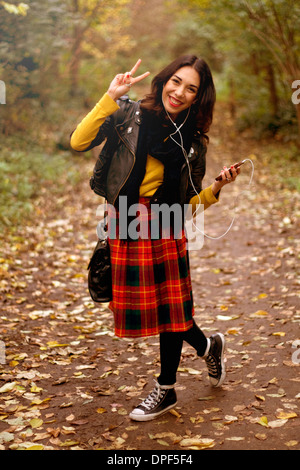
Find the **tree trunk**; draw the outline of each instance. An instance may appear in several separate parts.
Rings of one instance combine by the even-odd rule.
[[[79,81],[80,61],[81,48],[82,34],[81,27],[75,24],[73,32],[73,44],[71,52],[70,74],[71,83],[70,86],[70,96],[73,97],[78,94]],[[79,5],[78,0],[73,0],[73,12],[78,15],[79,9]]]
[[[235,120],[236,116],[236,103],[235,90],[235,86],[234,81],[232,77],[230,77],[229,80],[229,107],[230,115],[233,120]]]
[[[269,89],[270,105],[272,110],[272,114],[274,118],[278,115],[279,103],[277,92],[275,76],[273,65],[270,62],[267,67],[267,78]]]
[[[74,97],[78,94],[79,82],[80,63],[81,43],[77,40],[75,39],[75,41],[74,45],[72,49],[72,59],[70,67],[71,82],[70,87],[70,97]],[[76,38],[76,30],[77,28],[75,27],[74,35],[75,37]]]
[[[296,109],[296,112],[298,124],[298,128],[299,138],[297,142],[298,147],[300,148],[300,103],[295,105]]]

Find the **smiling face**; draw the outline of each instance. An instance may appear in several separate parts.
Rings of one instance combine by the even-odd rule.
[[[198,92],[200,85],[200,77],[197,71],[192,66],[185,66],[176,71],[164,86],[162,97],[163,103],[166,110],[171,116],[174,121],[180,113],[191,106],[196,101]]]

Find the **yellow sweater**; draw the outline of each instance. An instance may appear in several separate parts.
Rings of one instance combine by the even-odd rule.
[[[104,95],[88,115],[83,119],[74,132],[71,137],[71,147],[77,151],[84,151],[91,143],[95,138],[101,125],[103,124],[106,118],[118,110],[119,108],[118,104],[106,93]],[[140,187],[140,197],[151,197],[163,181],[164,175],[164,165],[158,160],[149,155],[148,154],[146,165],[146,171],[144,179]],[[204,205],[204,210],[218,201],[212,191],[212,187],[210,186],[200,192],[200,202],[198,196],[194,196],[190,201],[191,202],[193,214],[196,208],[196,205],[200,203]]]

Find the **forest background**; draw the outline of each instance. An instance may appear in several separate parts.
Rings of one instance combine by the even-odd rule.
[[[86,177],[80,170],[81,158],[90,159],[95,157],[91,152],[83,157],[69,150],[69,136],[76,125],[101,97],[116,74],[131,68],[138,58],[142,58],[141,73],[150,69],[151,75],[143,84],[132,89],[130,97],[139,100],[148,89],[152,78],[170,61],[183,53],[194,53],[204,58],[212,68],[217,92],[219,111],[229,118],[234,124],[234,133],[227,138],[250,137],[261,142],[261,158],[266,166],[282,176],[282,181],[293,190],[299,191],[300,77],[300,2],[288,0],[213,0],[45,0],[41,2],[32,0],[25,3],[0,1],[0,78],[1,82],[0,115],[0,230],[11,233],[26,219],[38,216],[37,197],[44,193],[57,196],[65,191],[67,185],[75,185],[79,178]]]

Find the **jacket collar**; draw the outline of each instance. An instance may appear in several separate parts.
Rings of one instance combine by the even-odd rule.
[[[140,107],[140,101],[138,102],[131,101],[128,97],[124,97],[119,104],[121,109],[123,109],[123,112],[120,116],[115,125],[117,131],[121,138],[131,151],[134,155],[136,152],[139,130],[139,126],[141,125],[142,119]],[[198,146],[196,138],[192,144],[188,157],[189,162],[193,161],[197,158],[198,154]]]
[[[136,102],[126,99],[126,101],[121,99],[120,106],[120,112],[117,120],[115,124],[115,128],[121,139],[133,154],[135,155],[136,152],[139,133],[139,127],[141,124],[141,120],[140,103]]]

